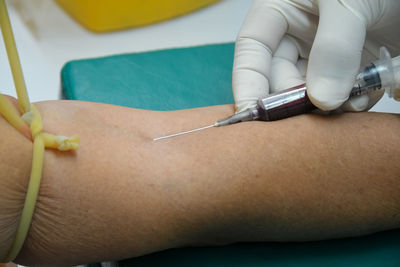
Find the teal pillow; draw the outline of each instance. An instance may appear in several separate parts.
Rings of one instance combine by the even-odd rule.
[[[234,44],[220,44],[222,45],[207,46],[184,49],[175,49],[134,54],[129,54],[93,59],[74,61],[67,63],[62,70],[62,79],[63,91],[67,99],[74,99],[113,104],[142,109],[159,110],[168,110],[185,109],[206,106],[234,103],[231,87],[231,68],[233,61]]]
[[[68,99],[107,103],[142,109],[159,110],[172,110],[233,103],[231,86],[234,43],[223,44],[122,55],[93,59],[73,61],[66,64],[62,71],[62,83],[64,95]],[[308,266],[364,266],[400,266],[400,230],[393,230],[363,237],[316,242],[294,243],[275,243],[271,242],[238,244],[221,247],[173,249],[119,262],[120,266]]]

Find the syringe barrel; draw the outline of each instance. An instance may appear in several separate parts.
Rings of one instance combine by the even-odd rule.
[[[372,91],[384,89],[388,92],[390,97],[394,97],[398,101],[400,101],[400,55],[392,59],[387,49],[381,46],[380,53],[380,59],[372,63],[364,69],[364,71],[357,76],[356,81],[350,93],[350,97],[365,94]],[[307,94],[306,85],[302,84],[270,95],[265,98],[259,99],[257,103],[257,119],[267,121],[271,121],[278,120],[310,112],[316,108],[311,102]]]
[[[394,97],[398,102],[400,99],[400,56],[392,59],[389,53],[386,48],[382,47],[381,50],[381,55],[380,59],[375,61],[369,65],[365,67],[361,73],[357,75],[354,87],[351,89],[350,97],[365,94],[374,91],[378,90],[383,89],[388,93],[389,97]]]
[[[382,88],[382,83],[379,71],[373,62],[372,64],[371,64],[364,68],[363,72],[362,72],[357,75],[355,83],[350,93],[349,97],[361,95],[373,91],[378,90]]]
[[[307,95],[306,88],[306,84],[301,85],[297,86],[272,94],[265,98],[259,99],[257,103],[257,108],[259,117],[258,120],[269,121],[273,121],[282,119],[306,113],[307,113],[317,108],[311,103],[311,102]]]
[[[394,57],[396,58],[391,58],[389,51],[384,47],[380,47],[380,58],[372,63],[368,66],[357,76],[355,84],[351,92],[350,96],[358,95],[381,89],[385,89],[386,93],[392,98],[392,96],[395,100],[400,101],[400,56]]]

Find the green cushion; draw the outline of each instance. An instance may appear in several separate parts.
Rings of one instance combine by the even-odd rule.
[[[224,44],[132,54],[119,55],[102,58],[74,61],[67,63],[62,71],[62,79],[63,91],[67,99],[81,100],[108,103],[136,108],[156,110],[172,110],[233,103],[233,99],[231,87],[231,73],[233,58],[234,44]],[[394,230],[363,237],[317,242],[293,243],[250,243],[219,247],[174,249],[120,262],[120,266],[310,266],[400,266],[400,230]]]
[[[113,104],[143,109],[158,110],[172,110],[233,103],[233,99],[231,87],[231,67],[233,60],[233,44],[223,44],[215,46],[206,46],[187,49],[176,49],[135,54],[128,54],[88,60],[73,61],[66,64],[62,71],[62,81],[64,92],[66,98]]]

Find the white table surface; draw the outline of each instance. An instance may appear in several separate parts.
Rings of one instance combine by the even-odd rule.
[[[87,31],[71,18],[51,0],[6,0],[12,25],[31,102],[60,99],[61,94],[60,77],[60,71],[64,64],[70,60],[144,51],[177,47],[181,47],[234,41],[237,34],[251,4],[253,0],[225,0],[185,16],[179,17],[172,20],[145,27],[110,33],[98,34]],[[0,93],[16,96],[3,41],[0,41]],[[400,113],[400,104],[385,96],[372,110],[374,111]]]

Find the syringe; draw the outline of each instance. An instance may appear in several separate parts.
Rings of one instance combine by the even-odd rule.
[[[156,138],[152,140],[158,140],[198,131],[209,128],[228,125],[240,122],[257,120],[266,121],[273,121],[282,119],[306,113],[316,109],[308,97],[305,83],[288,89],[271,94],[264,98],[259,99],[256,106],[217,121],[215,124],[184,132]],[[373,91],[384,89],[390,98],[394,98],[396,101],[400,101],[400,55],[392,59],[389,52],[385,47],[381,47],[380,52],[380,59],[375,61],[369,65],[356,77],[356,81],[349,96],[350,97],[361,95]]]

